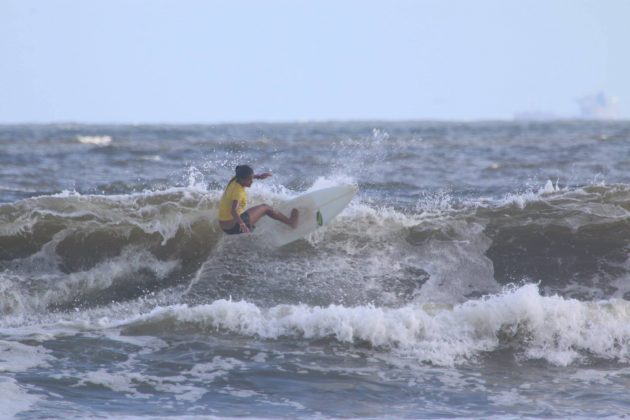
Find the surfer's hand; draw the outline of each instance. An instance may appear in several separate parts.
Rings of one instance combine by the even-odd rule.
[[[240,229],[242,233],[249,233],[250,231],[247,225],[243,222],[241,222],[240,225]]]
[[[269,172],[267,172],[260,174],[256,175],[255,179],[265,179],[272,176],[273,175]]]

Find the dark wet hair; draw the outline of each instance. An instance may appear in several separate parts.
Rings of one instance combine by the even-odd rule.
[[[242,180],[247,178],[252,175],[253,175],[254,171],[253,170],[250,166],[246,165],[240,165],[235,167],[235,179],[238,180]]]

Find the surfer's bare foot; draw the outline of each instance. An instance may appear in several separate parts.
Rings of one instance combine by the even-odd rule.
[[[297,226],[299,219],[299,212],[296,208],[292,209],[290,217],[290,224],[292,228],[298,227]]]

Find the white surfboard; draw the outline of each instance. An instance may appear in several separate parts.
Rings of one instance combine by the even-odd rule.
[[[356,194],[358,188],[353,185],[346,185],[326,188],[306,193],[275,207],[288,216],[293,208],[298,209],[299,213],[298,225],[295,229],[280,222],[269,219],[269,223],[265,223],[254,231],[256,234],[263,235],[266,241],[277,247],[288,244],[305,236],[328,223],[336,216],[349,204]]]

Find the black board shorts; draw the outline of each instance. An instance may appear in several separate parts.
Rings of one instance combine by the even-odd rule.
[[[255,225],[251,225],[250,220],[249,213],[245,212],[240,215],[242,221],[244,222],[251,232],[255,229]],[[233,227],[229,229],[224,229],[224,233],[231,235],[238,234],[242,233],[240,229],[239,223],[235,223]]]

